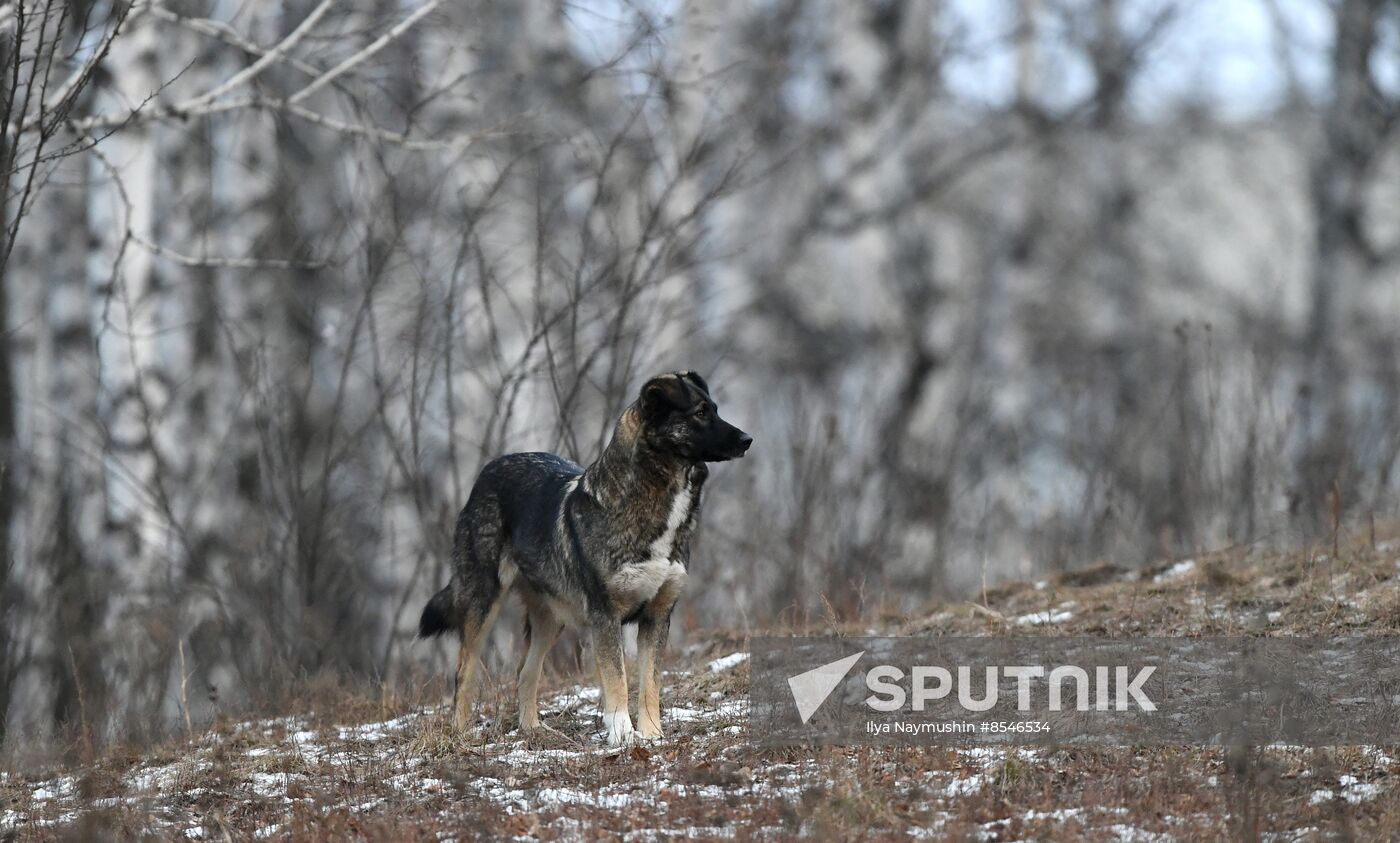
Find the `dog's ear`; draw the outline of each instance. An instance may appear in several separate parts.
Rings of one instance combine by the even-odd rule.
[[[642,388],[639,400],[639,407],[644,418],[655,419],[674,408],[683,407],[685,400],[684,388],[675,374],[651,379]]]
[[[681,374],[686,379],[699,388],[701,392],[708,396],[710,391],[707,384],[703,378],[693,371],[687,371]]]

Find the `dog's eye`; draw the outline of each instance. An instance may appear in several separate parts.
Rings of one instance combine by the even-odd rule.
[[[702,419],[707,417],[710,412],[709,405],[701,404],[694,414],[696,418]]]

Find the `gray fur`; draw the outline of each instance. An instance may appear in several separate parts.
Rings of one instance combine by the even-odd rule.
[[[498,458],[485,465],[456,523],[452,581],[427,604],[420,620],[420,637],[457,630],[462,642],[454,704],[456,724],[465,730],[470,723],[472,683],[479,652],[502,601],[512,588],[522,596],[527,610],[526,634],[530,644],[520,676],[521,725],[529,729],[538,725],[535,695],[541,659],[563,625],[583,628],[590,634],[603,688],[601,700],[610,743],[630,742],[634,733],[627,709],[621,630],[623,623],[638,623],[640,689],[638,707],[641,737],[659,737],[659,664],[667,636],[671,612],[689,573],[690,547],[710,462],[741,457],[753,440],[718,416],[704,380],[688,371],[653,377],[619,419],[612,438],[599,459],[586,469],[562,457],[545,453],[515,453]]]

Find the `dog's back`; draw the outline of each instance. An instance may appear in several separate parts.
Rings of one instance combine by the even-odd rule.
[[[488,597],[500,589],[500,564],[503,551],[510,550],[510,563],[528,575],[546,564],[555,549],[553,541],[571,483],[582,475],[583,468],[569,459],[547,452],[525,452],[503,455],[485,464],[456,523],[453,548],[453,580],[426,605],[419,624],[419,637],[435,636],[458,629],[464,612],[485,593]]]
[[[479,492],[493,498],[513,561],[525,573],[545,563],[555,550],[552,545],[571,484],[583,474],[584,469],[572,461],[552,453],[530,452],[506,455],[491,461],[483,470],[472,493],[473,499]],[[459,519],[458,534],[465,528],[462,522],[473,519],[470,503]]]

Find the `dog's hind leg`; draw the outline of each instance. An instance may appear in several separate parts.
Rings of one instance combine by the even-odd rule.
[[[564,625],[541,599],[527,590],[525,596],[528,613],[525,628],[527,649],[521,664],[517,689],[520,729],[525,730],[538,728],[540,724],[538,709],[538,688],[545,658]]]
[[[483,612],[470,607],[461,632],[462,642],[459,655],[456,677],[456,689],[454,699],[454,724],[459,731],[467,731],[472,725],[472,711],[475,700],[475,676],[481,653],[506,594],[503,588]]]
[[[628,696],[621,625],[616,620],[609,618],[599,618],[590,623],[591,636],[600,685],[600,700],[603,722],[608,734],[608,743],[612,746],[630,744],[634,739],[635,733],[628,709]]]
[[[495,535],[478,535],[472,539],[463,585],[464,609],[460,634],[461,642],[458,661],[454,699],[454,724],[459,731],[466,731],[471,727],[475,692],[475,676],[480,657],[500,609],[509,592],[517,571],[504,548]]]

